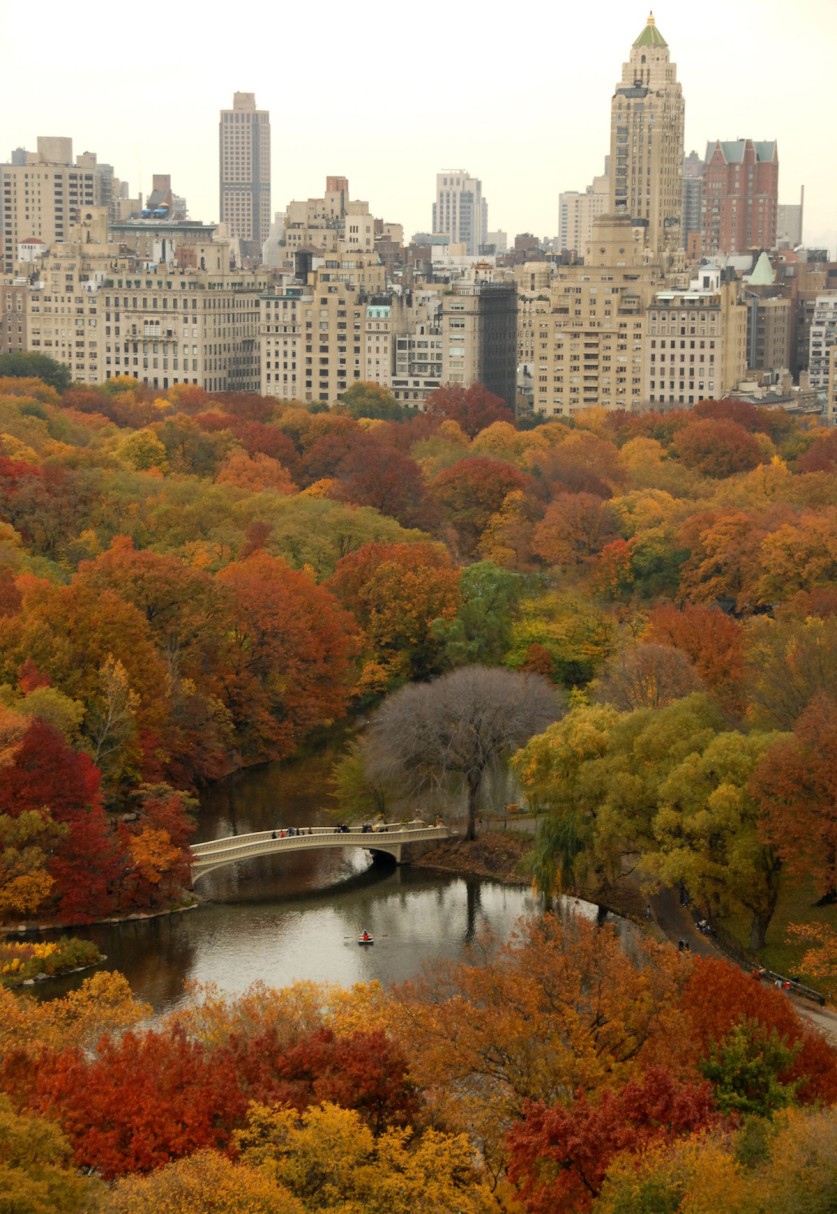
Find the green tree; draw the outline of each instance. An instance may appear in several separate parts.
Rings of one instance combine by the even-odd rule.
[[[566,717],[529,743],[513,760],[514,769],[532,804],[547,811],[536,836],[535,873],[539,888],[549,895],[557,889],[578,888],[598,881],[613,882],[625,871],[626,861],[635,865],[640,856],[658,847],[653,828],[662,784],[673,770],[692,753],[701,751],[724,725],[721,711],[705,696],[693,695],[661,710],[643,709],[622,713],[612,706],[576,702]]]
[[[367,418],[394,421],[401,421],[407,412],[396,400],[390,392],[375,382],[360,382],[353,385],[340,396],[340,401],[354,419]]]
[[[13,352],[0,355],[0,377],[21,378],[36,378],[53,387],[59,392],[65,392],[71,385],[71,374],[67,367],[46,355],[26,352]]]
[[[444,659],[451,668],[471,664],[497,665],[502,662],[510,646],[513,622],[525,587],[524,579],[518,574],[501,568],[490,561],[482,561],[467,567],[461,574],[459,603],[455,619],[440,619],[434,622],[433,632],[444,645]]]
[[[709,1058],[702,1063],[702,1073],[713,1085],[715,1101],[721,1112],[767,1117],[793,1103],[798,1082],[784,1081],[780,1077],[788,1072],[799,1049],[799,1042],[795,1048],[780,1038],[775,1028],[768,1031],[760,1022],[741,1019],[722,1041],[714,1043]]]
[[[577,701],[566,716],[529,741],[512,759],[511,765],[525,792],[530,805],[539,810],[547,809],[546,816],[539,821],[535,844],[533,874],[539,890],[547,896],[577,888],[584,882],[594,867],[595,837],[597,826],[599,784],[595,777],[595,762],[607,753],[611,733],[619,718],[618,712],[609,705],[590,706]]]
[[[536,669],[566,687],[584,686],[590,681],[614,645],[614,621],[588,599],[577,594],[555,591],[523,599],[512,625],[511,642],[506,661],[511,668]],[[539,655],[547,661],[532,660]]]

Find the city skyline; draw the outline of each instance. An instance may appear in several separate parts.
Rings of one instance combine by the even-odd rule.
[[[548,237],[558,234],[558,193],[584,189],[601,170],[609,147],[610,100],[633,42],[646,24],[649,8],[604,2],[593,11],[561,12],[558,17],[531,0],[514,9],[521,50],[496,22],[473,26],[467,43],[443,36],[448,10],[433,0],[413,23],[350,25],[344,9],[327,6],[315,32],[305,11],[287,12],[275,37],[254,38],[237,52],[233,30],[201,19],[194,9],[171,9],[166,16],[166,44],[150,53],[140,37],[126,41],[114,27],[113,9],[93,0],[83,26],[54,0],[47,0],[38,17],[45,35],[30,54],[15,54],[0,78],[0,160],[19,145],[34,150],[38,136],[69,136],[75,154],[91,150],[136,192],[149,193],[154,173],[170,173],[174,190],[186,198],[193,219],[218,221],[218,115],[236,91],[255,93],[259,108],[270,112],[272,131],[272,212],[283,210],[289,201],[320,195],[327,175],[347,176],[353,197],[368,200],[373,215],[403,224],[406,237],[429,228],[437,172],[461,166],[480,179],[489,202],[488,228]],[[791,19],[780,0],[708,0],[699,11],[665,0],[652,7],[682,85],[686,104],[685,149],[700,152],[715,139],[777,140],[780,160],[780,202],[796,203],[805,184],[805,244],[836,249],[837,209],[833,200],[834,170],[823,151],[822,129],[830,110],[830,64],[837,50],[837,11],[832,0],[799,0]],[[31,20],[7,5],[0,12],[0,36],[6,49],[31,41]],[[321,37],[331,14],[335,37]],[[128,53],[143,42],[144,55]]]

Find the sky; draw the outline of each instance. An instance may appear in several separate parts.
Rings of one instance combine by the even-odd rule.
[[[404,224],[405,236],[430,229],[437,172],[460,168],[482,180],[489,229],[551,237],[557,233],[559,192],[584,189],[602,169],[609,142],[610,101],[632,43],[646,25],[646,3],[518,0],[512,9],[467,0],[374,6],[341,4],[245,5],[236,25],[234,4],[119,5],[90,0],[80,8],[59,0],[41,0],[34,10],[12,0],[0,0],[0,161],[19,145],[34,151],[38,135],[71,136],[74,154],[92,150],[137,192],[150,193],[152,173],[170,173],[174,192],[186,197],[192,219],[218,220],[218,119],[237,91],[256,93],[257,107],[270,111],[272,134],[272,212],[283,210],[289,200],[323,196],[326,175],[348,176],[352,198],[367,200],[374,216]],[[656,0],[656,25],[668,43],[686,101],[685,148],[704,154],[708,140],[746,138],[779,141],[779,202],[796,203],[805,184],[804,243],[837,250],[837,168],[832,137],[837,86],[837,0]]]

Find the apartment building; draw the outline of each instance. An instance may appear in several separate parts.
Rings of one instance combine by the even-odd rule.
[[[487,201],[483,198],[481,180],[471,177],[465,170],[458,169],[439,172],[436,178],[436,198],[432,208],[432,230],[434,234],[448,234],[451,244],[464,246],[464,253],[469,256],[477,256],[485,243],[488,226],[487,213]]]
[[[548,314],[538,317],[533,364],[533,409],[543,416],[570,416],[594,404],[609,409],[638,410],[645,398],[645,358],[646,310],[655,292],[665,283],[659,263],[646,263],[643,242],[629,215],[602,215],[594,222],[593,235],[585,250],[585,265],[557,266],[551,290]]]
[[[26,278],[0,280],[0,354],[25,352],[28,348],[27,295],[28,282]]]
[[[607,172],[594,178],[584,192],[572,191],[562,192],[559,196],[559,222],[558,251],[582,254],[592,235],[593,220],[609,211],[610,193],[609,177]]]
[[[777,228],[779,163],[776,141],[730,140],[707,145],[702,190],[702,253],[704,257],[741,253],[754,248],[771,249],[776,247]]]
[[[645,397],[651,407],[667,406],[690,407],[705,399],[720,399],[744,377],[747,367],[747,307],[738,301],[738,285],[734,282],[722,282],[720,269],[706,265],[686,291],[672,290],[657,292],[647,314],[647,355]]]
[[[513,282],[476,282],[459,282],[442,295],[441,328],[445,343],[443,349],[443,379],[445,383],[459,383],[467,387],[478,381],[514,411],[516,396],[517,341],[517,291]]]
[[[512,284],[460,283],[443,291],[369,293],[356,283],[331,280],[325,270],[315,270],[306,283],[290,283],[284,291],[264,292],[261,301],[261,393],[289,400],[333,402],[356,381],[371,381],[390,389],[398,401],[420,409],[429,393],[445,383],[483,383],[513,407],[516,366],[516,292]]]
[[[323,197],[290,202],[285,211],[283,229],[283,243],[288,257],[301,250],[309,250],[320,254],[335,253],[339,251],[373,253],[375,248],[376,221],[382,233],[384,225],[370,214],[368,201],[351,200],[348,178],[330,175],[326,180],[326,186]]]
[[[70,231],[68,240],[51,245],[25,277],[6,281],[3,296],[4,312],[17,314],[17,300],[20,304],[26,349],[48,355],[68,367],[74,380],[94,384],[125,375],[161,390],[183,382],[201,385],[209,391],[259,391],[260,378],[258,302],[268,275],[230,269],[230,244],[211,241],[195,247],[199,268],[148,263],[107,241],[107,210],[90,208]]]
[[[828,379],[825,410],[825,417],[829,425],[837,425],[837,342],[829,348]]]
[[[331,277],[328,270],[314,271],[305,283],[290,283],[285,289],[264,291],[260,299],[260,390],[263,395],[304,402],[335,402],[355,381],[376,382],[388,388],[392,381],[396,335],[409,325],[413,299],[390,293],[369,294],[363,285]]]
[[[82,209],[97,205],[101,199],[101,179],[88,155],[86,168],[73,164],[72,139],[55,137],[37,137],[37,153],[26,153],[25,163],[0,165],[0,196],[2,200],[2,216],[1,220],[3,273],[13,273],[19,243],[34,237],[48,245],[67,239],[71,226],[76,223]]]
[[[830,362],[833,349],[837,343],[837,291],[817,296],[810,328],[808,366],[810,386],[816,390],[821,400],[825,400],[829,387]]]

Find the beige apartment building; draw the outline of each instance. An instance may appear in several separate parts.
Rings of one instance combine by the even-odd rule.
[[[13,322],[25,331],[25,349],[48,355],[68,367],[75,381],[94,384],[125,375],[162,390],[180,382],[198,384],[210,391],[259,391],[259,299],[268,275],[230,269],[230,249],[228,243],[211,241],[195,247],[200,269],[147,263],[107,242],[107,210],[91,207],[71,230],[66,241],[54,244],[34,263],[26,264],[27,278],[7,279],[3,293],[4,315],[13,312]],[[16,320],[19,300],[22,322]]]
[[[550,292],[555,269],[551,262],[533,262],[514,267],[514,279],[518,293],[517,330],[517,354],[518,364],[533,364],[536,338],[542,317],[550,312]]]
[[[70,229],[78,220],[83,209],[93,206],[105,206],[112,221],[116,221],[139,206],[139,200],[128,198],[127,186],[116,178],[112,166],[99,163],[94,153],[84,152],[73,160],[72,139],[60,137],[38,137],[36,153],[18,149],[11,164],[0,164],[0,254],[2,258],[2,274],[13,273],[20,245],[35,240],[47,246],[68,239]]]
[[[410,302],[398,295],[371,295],[359,284],[330,278],[328,270],[312,272],[307,284],[293,283],[283,291],[265,291],[260,298],[260,390],[263,395],[304,402],[335,402],[355,381],[375,382],[385,387],[391,386],[396,335],[409,325]]]
[[[369,293],[355,283],[330,280],[323,269],[311,273],[307,284],[291,284],[282,292],[267,292],[261,298],[261,392],[289,400],[334,402],[356,381],[375,382],[390,389],[397,401],[421,409],[429,392],[446,383],[483,383],[513,406],[516,362],[516,292],[511,284],[461,283],[445,291]]]
[[[569,416],[595,405],[610,409],[636,410],[642,406],[645,390],[646,308],[664,282],[660,265],[646,262],[643,246],[629,216],[624,214],[601,216],[594,224],[593,237],[585,251],[585,265],[558,267],[551,291],[549,313],[539,318],[535,344],[533,370],[535,412],[545,416]]]
[[[739,285],[734,282],[721,282],[720,271],[713,267],[703,267],[687,291],[658,291],[647,313],[648,359],[646,369],[646,399],[651,406],[692,406],[706,399],[720,399],[744,378],[747,370],[747,306],[739,301]]]
[[[92,165],[82,168],[73,164],[71,138],[37,137],[37,153],[28,153],[25,164],[0,164],[0,195],[2,199],[2,239],[3,273],[13,273],[19,244],[33,236],[47,245],[67,239],[71,225],[77,222],[81,209],[96,205],[100,200],[100,179]]]
[[[591,237],[593,221],[611,209],[609,175],[605,174],[594,177],[592,184],[588,186],[584,192],[572,191],[562,192],[559,196],[559,247],[561,251],[571,252],[581,255]]]
[[[628,215],[644,232],[646,246],[653,256],[670,255],[683,244],[682,230],[684,137],[685,105],[675,66],[671,63],[668,46],[650,15],[645,28],[633,44],[612,100],[611,110],[610,183],[610,211]]]
[[[372,253],[375,247],[376,221],[369,211],[369,202],[350,200],[348,178],[329,175],[323,197],[301,201],[291,201],[285,210],[283,240],[288,257],[301,250],[308,250],[318,253],[333,253],[339,251]]]

